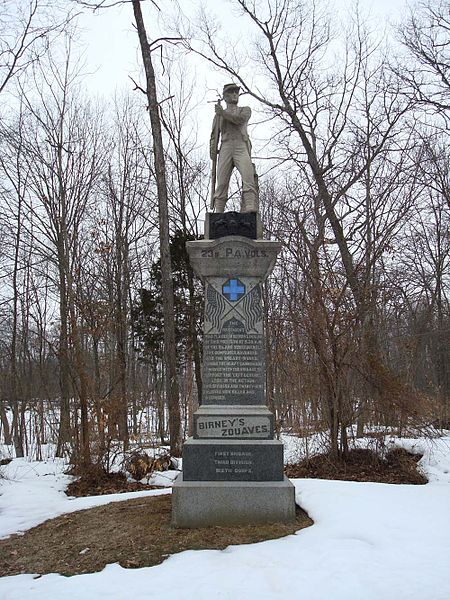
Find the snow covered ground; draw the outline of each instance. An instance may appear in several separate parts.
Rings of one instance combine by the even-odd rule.
[[[298,502],[316,522],[313,526],[285,538],[242,546],[231,546],[223,551],[188,551],[172,556],[161,565],[149,568],[126,570],[115,564],[98,573],[67,578],[54,573],[37,578],[32,574],[0,578],[0,600],[90,600],[105,598],[109,600],[133,599],[196,600],[345,600],[450,600],[450,435],[431,442],[423,440],[395,440],[395,444],[425,453],[419,465],[431,482],[425,486],[395,485],[317,480],[294,480]],[[64,465],[58,461],[39,463],[16,459],[2,470],[8,479],[0,481],[0,537],[24,530],[56,515],[133,497],[165,493],[161,490],[76,499],[68,499],[63,492],[69,478],[63,474]],[[288,440],[288,453],[295,451],[295,440]]]
[[[170,489],[154,490],[117,494],[76,498],[70,498],[63,492],[73,478],[62,473],[68,467],[61,458],[42,462],[29,462],[25,459],[15,459],[8,465],[2,468],[2,472],[6,476],[6,480],[0,480],[0,538],[26,530],[59,515],[106,504],[138,497],[164,493],[168,493]],[[153,485],[165,485],[169,486],[178,474],[175,470],[156,474],[149,482]],[[2,600],[1,589],[0,584],[0,600]]]

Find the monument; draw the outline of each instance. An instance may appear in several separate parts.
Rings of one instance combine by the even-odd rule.
[[[262,240],[257,198],[257,182],[251,161],[250,146],[246,127],[251,109],[237,107],[239,88],[231,83],[224,87],[225,110],[217,107],[213,133],[216,143],[221,139],[220,153],[212,146],[211,155],[214,161],[218,158],[217,181],[212,184],[212,204],[216,211],[208,214],[205,223],[205,239],[186,243],[192,268],[203,279],[205,292],[203,363],[203,395],[199,408],[194,415],[194,435],[183,445],[183,470],[173,486],[172,520],[175,527],[189,527],[294,521],[295,517],[294,487],[283,474],[283,444],[274,437],[274,417],[266,405],[265,388],[265,342],[262,297],[262,284],[272,271],[281,245],[277,242]],[[229,179],[235,165],[243,179],[241,212],[224,212],[228,196]]]

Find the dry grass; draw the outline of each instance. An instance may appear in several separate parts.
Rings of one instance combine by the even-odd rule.
[[[100,571],[108,564],[118,562],[122,567],[133,568],[157,565],[170,555],[184,550],[223,549],[230,545],[252,543],[289,535],[313,523],[306,513],[298,508],[295,523],[228,527],[212,527],[200,529],[176,529],[171,527],[171,494],[113,503],[100,507],[68,514],[48,521],[28,531],[23,536],[15,535],[0,541],[0,576],[28,573],[46,574],[54,572],[70,575]]]
[[[321,454],[293,465],[288,465],[285,470],[287,476],[293,478],[314,478],[368,482],[375,482],[395,484],[424,484],[428,482],[427,478],[417,470],[417,463],[422,455],[412,454],[402,449],[394,449],[388,452],[384,459],[369,449],[355,449],[350,451],[346,459],[334,459],[328,454]]]
[[[78,474],[71,471],[67,474],[75,474],[79,476],[68,485],[66,492],[67,496],[84,497],[89,496],[122,493],[144,490],[157,489],[161,487],[143,484],[139,482],[129,482],[124,472],[107,473],[102,468],[94,467],[90,469],[85,469]]]

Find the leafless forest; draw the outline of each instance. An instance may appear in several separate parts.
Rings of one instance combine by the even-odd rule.
[[[30,453],[39,459],[43,444],[54,444],[58,455],[68,454],[78,464],[102,463],[113,445],[166,444],[176,456],[201,394],[202,288],[187,264],[184,241],[201,237],[208,200],[210,168],[206,148],[188,123],[194,83],[177,63],[191,56],[237,83],[261,110],[271,139],[257,163],[265,235],[282,243],[284,249],[265,291],[267,347],[267,397],[280,429],[306,435],[319,431],[326,433],[331,454],[345,455],[354,436],[383,426],[401,433],[450,426],[450,1],[418,2],[383,39],[355,11],[342,28],[321,5],[297,0],[233,0],[247,21],[253,45],[243,49],[232,48],[207,15],[166,35],[172,39],[153,43],[152,18],[139,19],[140,8],[152,2],[128,2],[137,24],[136,44],[143,56],[142,79],[106,104],[87,96],[72,45],[78,10],[91,10],[95,2],[0,2],[0,205],[0,297],[0,442],[10,445],[17,457]]]

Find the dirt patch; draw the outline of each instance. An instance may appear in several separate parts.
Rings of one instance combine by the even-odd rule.
[[[117,562],[124,568],[137,568],[159,564],[170,555],[184,550],[211,549],[223,549],[230,545],[253,543],[288,535],[313,524],[307,514],[298,508],[295,523],[228,527],[211,527],[199,529],[175,529],[171,527],[171,494],[163,495],[112,503],[104,506],[68,514],[48,521],[28,531],[23,535],[15,535],[0,541],[0,576],[28,573],[44,574],[57,572],[66,575],[72,575],[100,571],[108,564]]]
[[[144,490],[159,489],[155,486],[148,485],[137,482],[129,482],[125,474],[121,472],[115,473],[107,473],[103,470],[93,469],[85,472],[75,480],[69,484],[65,492],[69,496],[81,497],[99,495],[122,493]]]
[[[396,484],[424,484],[428,482],[427,478],[417,470],[417,462],[421,459],[421,454],[412,454],[402,449],[394,449],[388,452],[384,458],[379,457],[374,451],[363,449],[353,449],[349,454],[345,461],[341,459],[333,459],[329,454],[322,454],[286,467],[285,471],[287,476],[291,478],[314,478],[368,482],[376,482]]]

